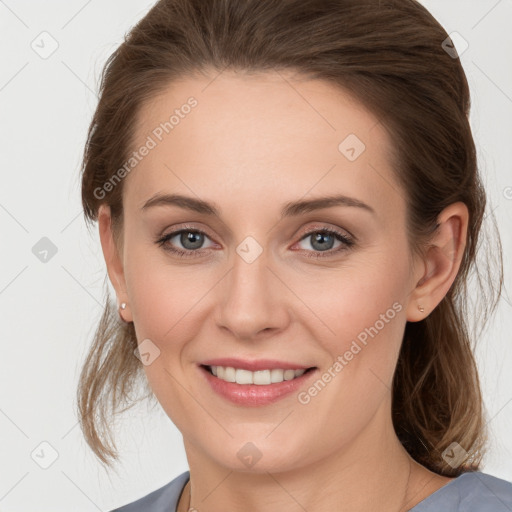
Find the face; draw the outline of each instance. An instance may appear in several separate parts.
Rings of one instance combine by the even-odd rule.
[[[155,144],[124,179],[124,227],[120,277],[128,306],[122,316],[134,324],[139,345],[144,341],[149,363],[143,369],[160,404],[182,433],[187,448],[206,463],[255,472],[294,469],[349,449],[362,431],[380,432],[389,421],[392,379],[407,317],[411,291],[422,273],[413,274],[405,228],[405,198],[393,175],[389,157],[390,141],[378,120],[347,94],[325,82],[269,73],[249,76],[225,72],[216,78],[196,77],[173,83],[168,90],[145,105],[138,118],[135,149],[152,140]],[[242,369],[244,362],[262,362],[261,368],[312,368],[299,378],[269,385],[225,383],[200,366],[219,358],[235,358],[243,361],[224,365]],[[279,371],[251,374],[234,371],[235,379],[279,377]],[[183,195],[191,201],[154,200],[163,195]],[[346,202],[306,203],[345,195]],[[247,455],[262,457],[252,468]],[[174,112],[173,127],[161,128]]]

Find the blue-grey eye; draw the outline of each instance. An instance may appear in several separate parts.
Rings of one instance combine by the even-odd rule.
[[[310,241],[309,247],[301,247],[302,249],[311,250],[310,247],[314,250],[322,252],[325,251],[332,250],[336,241],[338,240],[338,247],[343,243],[340,240],[341,236],[334,233],[329,232],[325,231],[318,231],[311,233],[307,234],[299,243],[306,241]]]
[[[183,247],[190,250],[201,248],[204,241],[204,236],[202,233],[189,231],[182,231],[179,236],[180,236],[179,240]]]

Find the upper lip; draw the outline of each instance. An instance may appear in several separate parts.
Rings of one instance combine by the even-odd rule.
[[[311,366],[269,359],[250,360],[246,360],[235,358],[217,358],[201,362],[200,365],[209,366],[217,366],[230,367],[252,371],[256,371],[270,369],[304,369],[313,368]]]

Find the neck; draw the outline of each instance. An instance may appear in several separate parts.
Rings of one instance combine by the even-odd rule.
[[[190,485],[183,491],[178,512],[186,512],[191,507],[204,512],[217,512],[240,509],[252,512],[262,510],[276,512],[293,507],[300,507],[311,512],[334,510],[342,512],[362,512],[373,508],[383,512],[404,512],[416,504],[413,500],[417,492],[413,488],[420,466],[411,459],[397,438],[390,421],[386,429],[382,429],[382,420],[378,412],[369,425],[346,447],[308,465],[289,468],[285,471],[277,471],[271,467],[255,466],[250,472],[231,470],[217,464],[184,438],[190,469]]]

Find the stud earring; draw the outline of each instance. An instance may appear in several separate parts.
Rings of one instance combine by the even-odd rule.
[[[422,306],[418,305],[418,307],[419,311],[423,313],[424,312],[424,308]]]
[[[127,304],[124,302],[120,304],[118,313],[121,320],[126,323],[130,323],[125,320],[124,319],[121,314],[121,310],[125,310]]]

